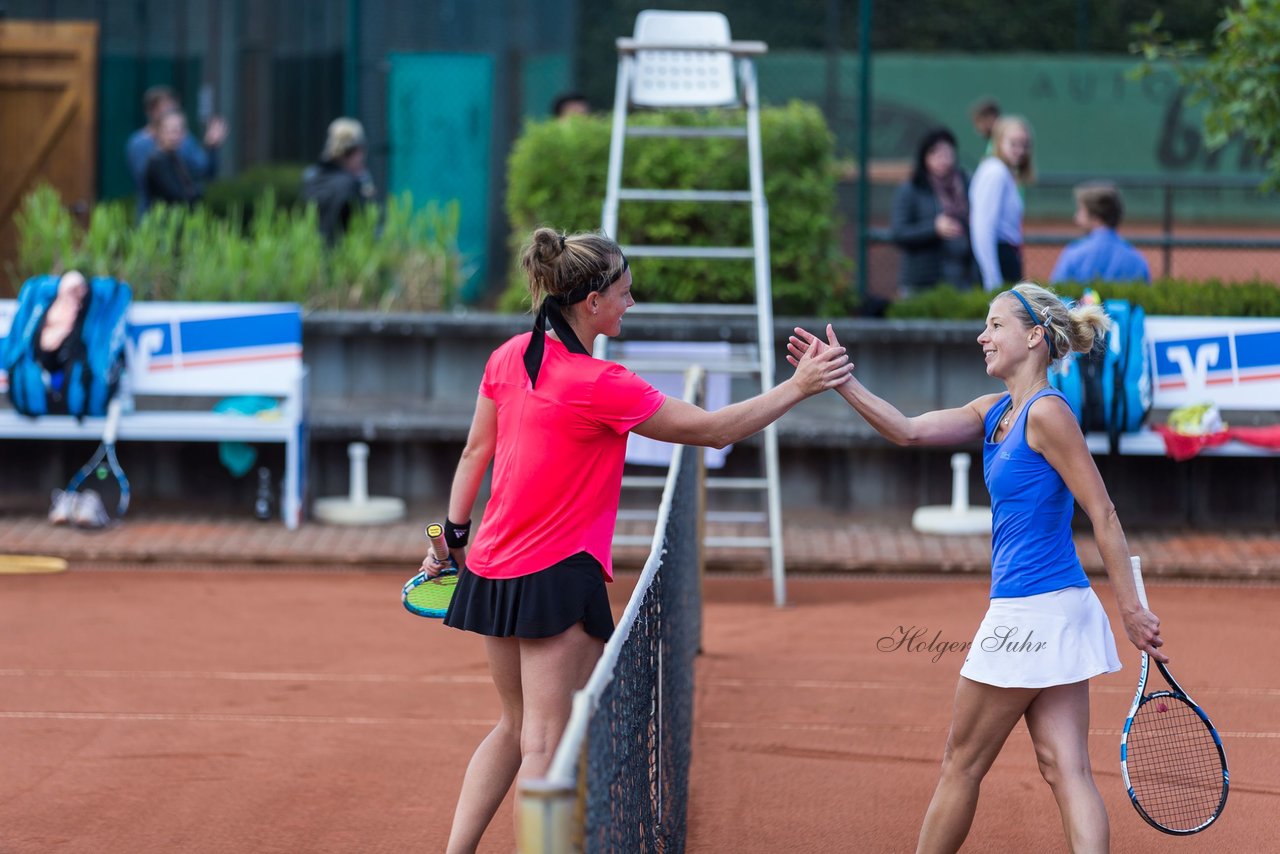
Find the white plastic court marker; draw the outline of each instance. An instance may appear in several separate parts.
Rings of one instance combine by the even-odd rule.
[[[345,497],[328,497],[316,499],[314,510],[316,517],[325,523],[353,525],[391,523],[405,516],[405,502],[400,498],[385,496],[369,496],[367,484],[367,461],[369,454],[369,446],[361,441],[348,444],[348,452],[350,468],[349,481],[349,495]]]
[[[953,477],[952,503],[948,506],[939,505],[918,507],[913,513],[912,527],[919,532],[941,534],[968,534],[989,533],[991,529],[992,515],[989,507],[970,507],[968,493],[968,475],[971,463],[970,455],[966,453],[955,453],[951,458]]]

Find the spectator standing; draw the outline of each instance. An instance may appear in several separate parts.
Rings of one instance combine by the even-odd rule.
[[[967,289],[977,281],[976,270],[969,239],[969,209],[967,176],[957,164],[957,147],[955,137],[948,129],[938,128],[926,134],[918,147],[911,179],[899,187],[894,199],[891,216],[892,239],[904,252],[899,274],[899,291],[904,298],[914,295],[943,282]]]
[[[143,184],[147,198],[153,203],[193,206],[203,196],[203,188],[193,177],[181,154],[182,140],[188,136],[185,117],[179,110],[171,110],[159,119],[155,136],[156,148],[149,157],[145,166]]]
[[[302,197],[304,202],[316,204],[320,230],[327,243],[333,244],[345,233],[353,213],[365,204],[374,201],[376,190],[366,165],[366,142],[362,123],[352,118],[339,118],[330,123],[324,148],[319,162],[308,168],[303,175]]]
[[[969,190],[970,212],[970,238],[984,287],[988,291],[997,290],[1002,284],[1019,282],[1023,277],[1022,250],[1022,224],[1024,207],[1020,187],[1034,180],[1031,128],[1024,118],[1009,115],[996,120],[992,131],[993,153],[982,161],[974,174]]]
[[[994,123],[1000,118],[1001,110],[997,101],[990,97],[983,97],[974,103],[970,109],[970,119],[976,132],[984,140],[984,148],[983,157],[989,156],[993,153],[992,134]]]
[[[125,151],[127,163],[136,188],[138,204],[137,213],[139,218],[145,213],[151,202],[145,187],[145,174],[148,162],[157,149],[157,129],[162,116],[181,108],[174,91],[169,86],[153,86],[146,90],[143,101],[147,124],[133,133],[127,142]],[[214,115],[207,125],[202,145],[187,133],[180,142],[178,152],[188,177],[201,186],[216,175],[218,168],[219,151],[227,135],[227,126],[223,119]]]
[[[1073,222],[1088,233],[1064,248],[1051,274],[1051,283],[1105,281],[1114,282],[1151,281],[1148,261],[1130,243],[1118,235],[1117,230],[1123,216],[1123,202],[1118,189],[1109,182],[1087,182],[1077,186],[1074,191],[1076,204]]]
[[[586,115],[590,113],[590,104],[585,95],[577,92],[567,92],[558,96],[553,103],[552,110],[554,118],[561,119],[573,115]]]

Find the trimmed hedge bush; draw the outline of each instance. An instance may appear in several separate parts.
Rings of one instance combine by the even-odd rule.
[[[1272,283],[1260,281],[1226,284],[1218,280],[1196,281],[1165,279],[1150,285],[1142,283],[1122,284],[1095,283],[1091,285],[1071,283],[1052,286],[1055,293],[1077,300],[1086,288],[1091,287],[1104,299],[1126,299],[1143,306],[1149,315],[1248,317],[1280,317],[1280,288]],[[948,285],[942,285],[891,305],[885,316],[894,319],[985,319],[992,294],[979,289],[960,290]]]
[[[272,163],[252,166],[231,176],[214,180],[205,189],[203,205],[218,217],[227,217],[236,209],[242,211],[246,224],[251,218],[256,206],[269,192],[274,196],[275,204],[280,208],[293,209],[301,206],[302,175],[309,164]]]
[[[221,218],[202,205],[193,209],[157,205],[136,224],[132,200],[100,204],[93,209],[87,230],[80,227],[54,190],[45,184],[26,197],[16,217],[19,233],[18,265],[12,270],[14,288],[31,275],[77,269],[88,275],[108,275],[131,283],[136,299],[198,301],[290,301],[312,308],[426,311],[454,307],[462,279],[457,241],[459,210],[456,202],[416,210],[408,193],[390,199],[382,206],[367,206],[352,218],[345,236],[328,249],[319,234],[314,207],[281,208],[270,191],[260,197],[246,227],[237,207]]]
[[[763,107],[760,120],[764,180],[769,209],[770,251],[775,312],[791,314],[846,314],[856,303],[849,266],[838,245],[832,135],[817,106],[794,101],[785,107]],[[515,144],[509,159],[507,205],[514,257],[535,228],[545,224],[569,233],[599,229],[605,192],[612,117],[597,115],[529,123]],[[746,142],[742,139],[641,138],[627,140],[622,184],[631,188],[745,190],[749,188]],[[744,203],[660,203],[631,201],[620,206],[618,238],[623,245],[749,246],[751,242],[751,207]],[[751,303],[755,298],[752,261],[637,258],[632,263],[637,300],[659,302]],[[635,114],[628,120],[637,125],[742,126],[741,111],[666,111]],[[508,311],[529,307],[525,281],[514,263],[512,279],[499,304]]]

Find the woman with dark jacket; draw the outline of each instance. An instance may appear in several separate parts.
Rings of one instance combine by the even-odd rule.
[[[904,251],[898,279],[902,297],[912,296],[943,282],[962,288],[971,287],[977,280],[977,271],[969,240],[968,176],[957,166],[955,138],[950,131],[939,127],[926,135],[917,150],[912,178],[898,189],[892,206],[891,225],[892,240]]]
[[[319,229],[327,244],[332,245],[346,233],[351,219],[362,206],[373,201],[375,190],[366,166],[366,143],[362,123],[350,118],[339,118],[330,123],[323,153],[319,162],[306,170],[303,175],[302,200],[316,206]]]
[[[151,201],[174,205],[192,206],[202,198],[203,188],[190,174],[178,150],[187,133],[185,116],[179,110],[170,110],[160,117],[156,130],[156,151],[151,154],[147,162],[144,174],[144,186],[146,195]]]

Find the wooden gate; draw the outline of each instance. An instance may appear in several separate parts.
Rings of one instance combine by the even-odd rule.
[[[0,229],[0,269],[16,261],[17,234],[14,217],[23,197],[41,181],[50,183],[74,210],[85,216],[93,203],[96,173],[95,133],[98,24],[94,22],[37,22],[0,20]],[[0,289],[7,290],[9,283],[0,276]]]

